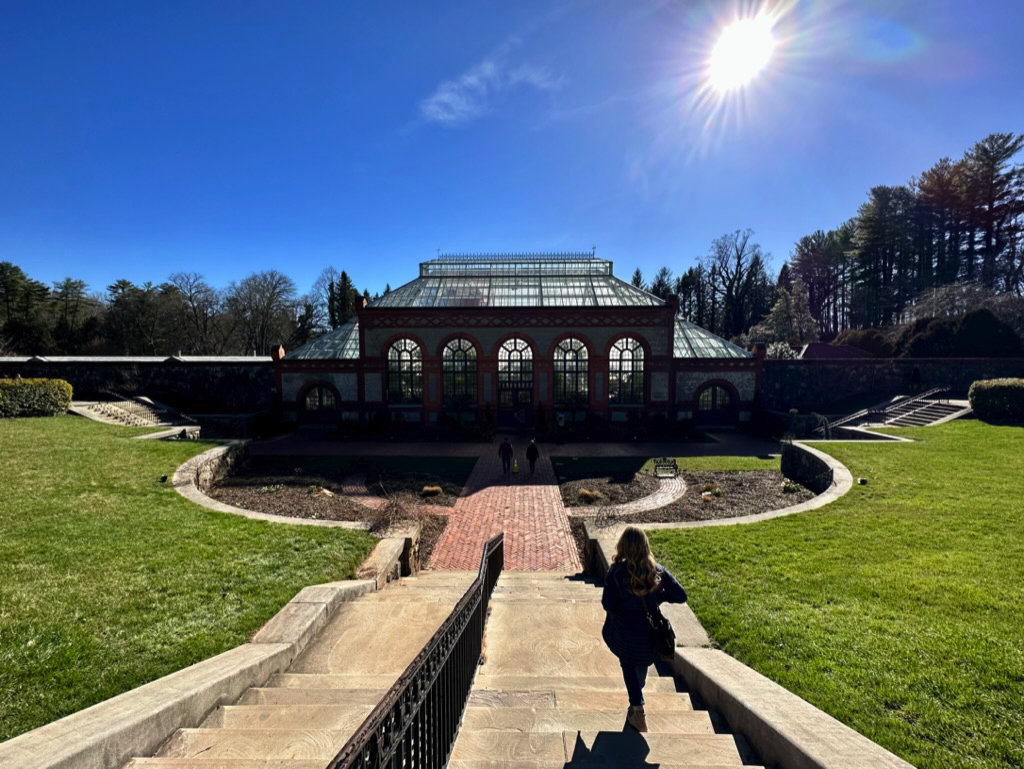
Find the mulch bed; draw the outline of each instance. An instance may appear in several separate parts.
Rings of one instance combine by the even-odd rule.
[[[361,521],[373,524],[380,514],[342,494],[339,489],[304,483],[302,478],[294,476],[276,477],[261,476],[257,478],[234,476],[223,480],[208,491],[209,496],[231,505],[254,511],[299,518],[344,521]],[[447,524],[447,515],[419,513],[414,508],[409,516],[421,524],[420,555],[421,565],[426,565],[435,546]],[[431,497],[425,502],[440,505],[437,497]],[[411,502],[409,496],[403,495],[403,502],[408,506]],[[316,491],[317,488],[327,488],[331,495]]]
[[[597,507],[622,504],[653,494],[659,489],[659,481],[648,473],[636,473],[628,483],[624,483],[619,479],[612,476],[606,476],[562,482],[559,487],[563,502],[567,507],[588,506]],[[583,491],[599,494],[596,499],[590,500]]]
[[[684,472],[683,477],[687,485],[686,493],[682,498],[659,509],[632,514],[615,518],[615,522],[670,522],[721,519],[765,512],[797,504],[813,497],[814,493],[799,485],[796,491],[784,492],[783,485],[786,480],[780,471],[751,471]],[[718,495],[713,494],[714,489],[719,491]],[[704,495],[705,490],[713,492]]]
[[[452,507],[463,490],[462,485],[429,473],[410,472],[400,473],[390,473],[384,478],[380,473],[371,470],[366,477],[366,487],[369,494],[383,498],[392,495],[407,495],[420,496],[426,504],[448,507]],[[440,487],[441,494],[424,496],[420,493],[424,487]]]

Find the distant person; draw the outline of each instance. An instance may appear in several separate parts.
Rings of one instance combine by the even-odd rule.
[[[499,448],[498,453],[502,462],[503,474],[509,475],[513,456],[513,448],[508,438],[506,436]]]
[[[648,668],[658,658],[651,639],[651,627],[647,614],[659,614],[661,602],[685,603],[686,592],[673,576],[654,560],[646,535],[641,529],[629,526],[623,532],[618,542],[611,567],[607,575],[602,596],[602,604],[607,613],[601,635],[611,651],[618,657],[629,699],[627,723],[639,732],[647,731],[643,692]]]
[[[526,457],[529,464],[530,474],[533,475],[535,471],[535,466],[539,456],[539,450],[536,444],[535,440],[531,440],[526,452]]]

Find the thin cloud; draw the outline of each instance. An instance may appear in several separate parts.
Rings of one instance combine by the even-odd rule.
[[[508,60],[511,52],[519,43],[514,39],[503,44],[495,51],[454,79],[442,81],[431,95],[420,103],[420,116],[428,122],[449,126],[463,125],[488,113],[496,97],[501,93],[523,87],[541,91],[556,91],[564,85],[564,78],[549,67],[527,62],[511,65]]]

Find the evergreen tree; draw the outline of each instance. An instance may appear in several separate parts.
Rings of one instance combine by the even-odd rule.
[[[658,270],[648,290],[652,294],[666,301],[673,295],[674,290],[672,274],[668,268],[664,266]]]
[[[631,284],[635,287],[645,290],[646,286],[642,273],[639,267],[637,267],[634,272],[631,279]]]

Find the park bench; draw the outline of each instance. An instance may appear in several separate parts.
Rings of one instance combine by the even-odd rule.
[[[666,458],[656,460],[654,466],[654,476],[659,479],[664,478],[674,478],[678,475],[679,469],[677,462],[675,458],[670,459]]]

